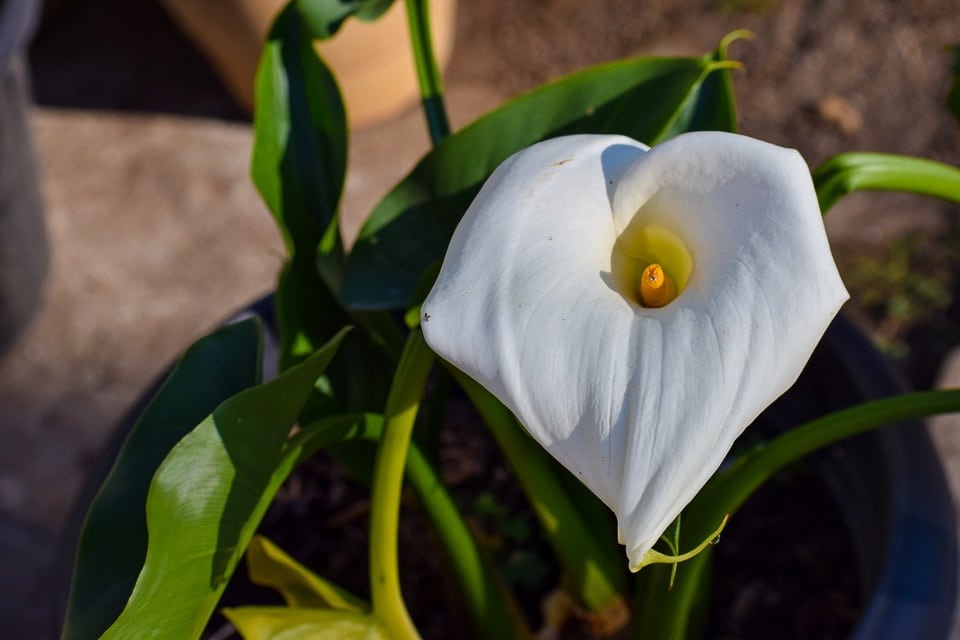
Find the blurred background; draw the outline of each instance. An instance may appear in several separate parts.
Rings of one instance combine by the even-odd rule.
[[[0,0],[0,509],[0,639],[42,638],[53,632],[49,594],[69,553],[58,542],[86,476],[100,465],[99,452],[124,413],[188,343],[272,288],[284,251],[271,219],[249,181],[251,85],[260,41],[278,0],[143,1],[99,0]],[[446,64],[447,107],[455,128],[536,84],[591,64],[631,55],[693,55],[712,50],[727,32],[747,27],[756,38],[731,45],[731,56],[745,65],[733,74],[742,132],[800,150],[812,167],[841,151],[866,150],[918,155],[960,166],[960,126],[945,106],[953,77],[950,47],[960,41],[960,13],[952,0],[849,2],[842,0],[614,0],[585,3],[568,0],[434,0],[434,29]],[[960,356],[950,356],[960,337],[957,275],[960,264],[960,209],[921,197],[860,194],[844,199],[826,220],[834,251],[854,299],[846,311],[898,362],[915,387],[960,386]],[[324,52],[346,91],[352,132],[343,229],[348,243],[371,206],[428,150],[429,142],[416,102],[401,2],[380,24],[348,26]],[[939,446],[960,479],[960,432],[946,418],[936,426]]]

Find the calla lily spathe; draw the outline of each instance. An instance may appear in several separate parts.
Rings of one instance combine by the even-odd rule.
[[[706,132],[682,135],[652,148],[621,136],[569,136],[543,142],[511,156],[492,174],[463,218],[452,239],[437,282],[421,308],[426,342],[442,357],[474,378],[510,408],[531,435],[615,512],[631,568],[637,569],[655,542],[718,467],[737,436],[768,405],[793,384],[827,326],[848,296],[831,256],[809,170],[797,152],[738,135]],[[675,289],[662,305],[645,304],[639,281],[650,265],[661,267]]]

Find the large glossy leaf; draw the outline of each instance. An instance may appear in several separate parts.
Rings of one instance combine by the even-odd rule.
[[[118,618],[102,637],[106,639],[153,638],[198,638],[268,504],[299,456],[288,452],[288,434],[311,390],[335,353],[345,330],[308,360],[271,381],[241,392],[224,402],[173,447],[153,476],[146,501],[148,540],[146,557],[130,598]]]
[[[298,9],[302,14],[313,38],[318,39],[328,39],[336,33],[348,17],[355,16],[362,20],[370,21],[374,20],[384,13],[392,4],[392,0],[295,0]]]
[[[245,640],[388,640],[388,635],[376,618],[370,615],[324,609],[294,609],[278,607],[242,607],[225,609],[223,613],[235,626]]]
[[[65,625],[61,636],[66,640],[97,638],[121,612],[133,588],[147,551],[147,525],[144,511],[151,479],[163,460],[176,443],[227,398],[259,383],[261,356],[260,328],[255,320],[249,320],[222,328],[199,341],[188,349],[132,429],[112,468],[92,504],[81,532]]]
[[[297,3],[290,3],[279,15],[273,25],[264,48],[256,78],[255,136],[251,171],[254,182],[279,225],[295,268],[310,271],[319,268],[327,284],[336,290],[342,253],[337,225],[337,209],[344,182],[347,147],[347,125],[342,99],[333,76],[317,55]]]
[[[278,222],[291,256],[278,281],[276,304],[281,343],[280,369],[285,370],[309,356],[350,320],[333,294],[338,287],[342,253],[337,225],[337,208],[343,185],[346,161],[347,131],[342,101],[332,75],[316,55],[301,11],[307,3],[316,12],[321,3],[300,2],[289,5],[276,20],[263,53],[257,76],[257,100],[252,175],[258,189]],[[311,398],[312,415],[382,408],[390,373],[383,354],[359,331],[349,338],[327,373],[331,381]],[[343,2],[345,12],[372,11],[384,2]]]
[[[280,362],[280,369],[285,370],[310,356],[343,326],[356,320],[348,315],[316,272],[287,265],[280,276],[275,297],[277,323],[282,339]],[[374,343],[370,331],[357,331],[350,334],[326,371],[323,381],[311,395],[303,417],[308,421],[321,416],[353,412],[382,410],[389,385],[391,372],[391,361],[387,352]]]
[[[737,131],[737,115],[732,82],[729,73],[725,72],[708,73],[691,94],[677,117],[652,144],[665,140],[685,132],[710,130],[729,131]],[[723,38],[715,51],[707,57],[721,68],[728,66],[735,67],[740,65],[729,61],[727,51],[730,44],[736,40],[753,37],[750,32],[742,30],[732,32]]]
[[[347,316],[329,289],[316,272],[309,268],[299,268],[289,262],[280,273],[274,300],[278,327],[281,338],[280,370],[285,370],[307,358],[332,335],[348,322]]]
[[[351,308],[401,308],[409,302],[422,272],[433,262],[442,259],[455,226],[487,176],[509,155],[540,140],[559,135],[578,133],[620,133],[651,144],[682,131],[705,129],[735,130],[732,96],[726,81],[704,84],[713,74],[723,74],[728,62],[719,59],[719,53],[696,58],[637,58],[601,65],[569,76],[525,94],[445,139],[421,160],[411,173],[378,204],[360,233],[347,262],[341,298]]]

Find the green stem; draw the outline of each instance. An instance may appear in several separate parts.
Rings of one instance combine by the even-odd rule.
[[[840,154],[829,159],[812,173],[821,209],[824,214],[840,199],[847,194],[859,190],[901,191],[936,197],[960,203],[960,170],[952,166],[926,159],[879,153],[856,152]]]
[[[530,633],[512,596],[495,577],[477,545],[468,525],[449,491],[443,483],[436,468],[420,450],[415,441],[411,441],[406,462],[406,477],[416,493],[445,551],[449,565],[459,586],[472,627],[478,631],[478,637],[506,640],[524,640],[530,637]],[[291,439],[289,448],[297,453],[297,465],[334,443],[358,438],[376,446],[383,436],[383,417],[375,414],[351,414],[324,418],[309,423]]]
[[[443,97],[443,87],[442,78],[437,64],[431,35],[428,0],[406,0],[406,5],[408,21],[422,103],[432,144],[435,146],[451,133]]]
[[[490,428],[539,519],[548,540],[557,555],[569,582],[568,587],[579,603],[592,613],[603,613],[624,606],[620,588],[623,583],[625,560],[618,554],[616,545],[603,545],[591,532],[604,529],[599,523],[576,508],[553,470],[553,461],[549,454],[521,429],[512,415],[499,401],[466,375],[450,367],[450,372],[463,388]]]
[[[487,566],[466,523],[435,469],[414,444],[410,449],[407,465],[407,474],[439,536],[459,585],[471,623],[478,637],[505,640],[513,638],[526,638],[530,635],[517,608],[508,598],[504,588],[496,581]]]
[[[386,406],[384,432],[378,447],[372,484],[370,539],[370,565],[371,597],[374,612],[390,632],[390,638],[409,639],[420,639],[407,611],[400,588],[397,550],[401,489],[407,454],[420,400],[434,357],[432,351],[427,347],[420,331],[416,330],[410,334],[398,365]]]

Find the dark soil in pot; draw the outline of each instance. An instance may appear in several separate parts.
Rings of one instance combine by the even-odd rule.
[[[821,481],[808,465],[800,464],[773,479],[760,489],[731,520],[714,549],[713,560],[714,584],[709,637],[747,640],[792,639],[848,639],[863,611],[863,596],[857,579],[853,548],[837,504]]]

